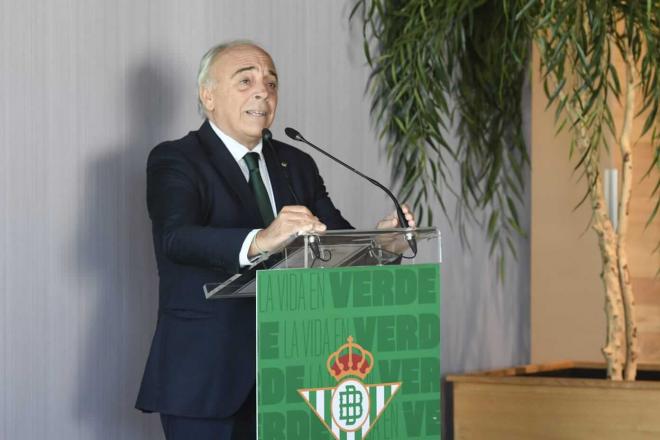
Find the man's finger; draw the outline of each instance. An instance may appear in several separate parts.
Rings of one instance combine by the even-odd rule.
[[[318,218],[314,216],[298,213],[289,213],[280,217],[280,218],[283,223],[296,225],[295,224],[313,223],[320,222]]]
[[[280,213],[306,213],[310,215],[313,215],[310,210],[306,207],[301,205],[288,205],[283,207]]]
[[[298,231],[301,232],[322,232],[326,230],[327,226],[324,224],[320,222],[316,221],[317,222],[304,222],[298,225]]]

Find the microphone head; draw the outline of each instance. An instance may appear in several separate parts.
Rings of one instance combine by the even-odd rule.
[[[294,140],[300,141],[304,141],[304,139],[302,135],[296,130],[290,127],[286,127],[285,130],[285,134],[289,137]]]
[[[270,130],[268,128],[264,128],[262,131],[262,137],[266,142],[270,142],[272,138],[272,134]]]

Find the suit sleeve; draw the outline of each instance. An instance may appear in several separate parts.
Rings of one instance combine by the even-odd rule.
[[[177,149],[160,146],[151,151],[147,165],[147,206],[153,226],[154,244],[157,252],[180,264],[210,267],[220,267],[230,273],[239,272],[239,254],[243,241],[250,231],[250,228],[218,228],[205,225],[204,187],[196,180],[194,169]]]
[[[328,194],[323,180],[320,175],[319,170],[315,162],[309,157],[314,175],[314,188],[312,205],[310,209],[330,230],[343,229],[354,229],[352,225],[342,216],[340,211],[335,207]]]

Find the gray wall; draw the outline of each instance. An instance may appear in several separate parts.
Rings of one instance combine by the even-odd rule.
[[[364,91],[368,74],[362,55],[359,27],[347,23],[350,2],[289,0],[276,2],[199,0],[184,2],[172,0],[121,1],[81,0],[24,1],[0,0],[0,419],[0,439],[160,439],[157,416],[140,414],[132,408],[155,323],[157,281],[144,202],[144,165],[149,149],[162,140],[177,138],[201,124],[195,109],[195,71],[199,57],[209,46],[221,40],[240,37],[261,41],[274,57],[282,80],[279,112],[273,132],[282,140],[284,125],[292,125],[370,175],[386,181],[389,174],[372,131]],[[464,252],[444,219],[438,222],[443,234],[443,365],[446,372],[506,365],[527,360],[529,349],[528,245],[522,241],[520,261],[510,265],[505,284],[497,284],[480,227],[471,228],[473,253]],[[323,159],[317,160],[335,201],[357,227],[369,227],[391,209],[379,192]]]

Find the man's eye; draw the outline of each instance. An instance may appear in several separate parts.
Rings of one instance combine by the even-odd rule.
[[[244,85],[248,85],[250,82],[250,80],[246,78],[239,80],[239,84]]]
[[[272,89],[277,89],[277,83],[273,82],[269,82],[271,83],[268,83],[268,86]]]

